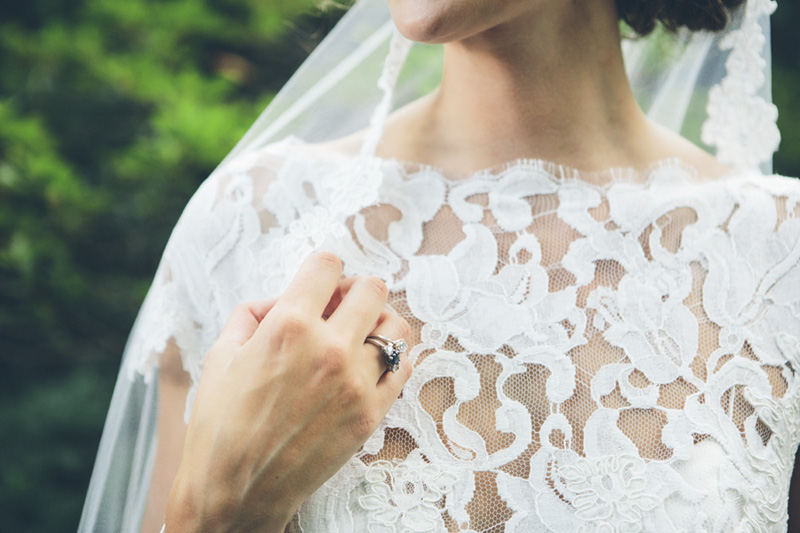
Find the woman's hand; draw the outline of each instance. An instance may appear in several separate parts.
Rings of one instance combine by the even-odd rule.
[[[275,301],[237,306],[216,343],[208,353],[189,425],[180,467],[170,495],[167,510],[166,532],[213,531],[281,531],[301,503],[330,477],[360,448],[389,410],[411,373],[411,365],[403,355],[399,372],[388,372],[378,348],[363,341],[370,333],[395,338],[409,338],[409,324],[385,308],[387,292],[384,282],[372,277],[353,277],[340,282],[343,265],[335,255],[321,251],[307,258],[284,294]]]

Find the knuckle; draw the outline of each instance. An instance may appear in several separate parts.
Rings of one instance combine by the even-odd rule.
[[[320,367],[326,375],[333,376],[339,375],[345,371],[347,365],[348,353],[347,347],[342,344],[336,343],[326,346],[320,353]]]
[[[327,251],[319,251],[314,253],[315,260],[324,266],[333,269],[342,269],[342,262],[340,258],[335,254],[331,252]]]
[[[400,334],[403,339],[409,340],[412,334],[412,329],[408,321],[402,318],[399,318],[399,323],[398,325]]]
[[[332,378],[336,378],[345,373],[345,362],[343,358],[334,356],[328,352],[321,355],[321,361],[318,368],[320,369],[324,378],[330,381]]]
[[[363,283],[367,283],[377,296],[385,300],[388,296],[388,289],[385,282],[381,279],[375,276],[366,276]]]
[[[311,325],[309,319],[302,312],[295,310],[288,310],[283,312],[278,320],[277,326],[280,332],[283,337],[299,337],[308,334]]]
[[[355,406],[358,408],[366,402],[367,391],[365,385],[360,380],[351,378],[343,381],[340,390],[340,398],[346,405]]]
[[[380,421],[376,413],[370,409],[362,409],[354,418],[351,426],[353,435],[360,440],[366,440],[374,431]]]

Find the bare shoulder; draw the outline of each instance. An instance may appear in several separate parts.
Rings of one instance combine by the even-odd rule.
[[[662,154],[659,158],[678,158],[697,170],[698,177],[709,180],[713,180],[730,174],[734,169],[720,161],[714,156],[680,135],[659,125],[652,123],[655,141],[657,145],[657,153]]]
[[[310,145],[311,155],[324,158],[337,157],[353,157],[359,154],[364,138],[365,132],[360,131],[344,137],[321,143]]]
[[[725,180],[728,185],[736,183],[744,195],[747,190],[759,190],[780,199],[788,200],[797,204],[794,216],[800,216],[800,178],[771,174],[767,174],[757,171],[738,171],[720,161],[715,157],[681,136],[660,126],[653,124],[659,144],[661,150],[670,157],[678,157],[696,170],[699,178],[703,181],[712,182],[724,177],[735,177],[735,181]]]

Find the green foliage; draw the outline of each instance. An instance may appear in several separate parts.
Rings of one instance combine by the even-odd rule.
[[[0,424],[3,462],[2,477],[0,531],[64,531],[76,526],[124,342],[173,225],[190,195],[234,144],[336,18],[336,10],[320,14],[310,0],[265,1],[257,0],[87,0],[68,2],[37,0],[3,8],[0,18],[0,295]]]
[[[0,506],[5,510],[0,516],[0,531],[74,531],[87,481],[87,452],[97,447],[98,422],[103,420],[113,383],[106,374],[85,367],[71,373],[57,381],[37,383],[16,397],[16,401],[0,403],[0,425],[6,433],[0,443],[0,453],[4,459],[4,465],[0,472]]]
[[[797,31],[797,27],[800,22],[800,4],[785,1],[779,3],[779,7],[773,18],[773,96],[780,113],[778,123],[782,136],[781,146],[775,157],[775,172],[788,176],[800,177],[800,53],[800,36]]]

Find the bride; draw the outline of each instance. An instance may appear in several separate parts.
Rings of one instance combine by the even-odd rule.
[[[80,531],[503,531],[782,531],[786,529],[788,488],[800,430],[800,192],[795,180],[763,174],[777,145],[776,112],[767,97],[769,0],[439,0],[370,0],[358,2],[235,150],[196,193],[177,225],[129,341],[81,522]],[[675,132],[683,132],[716,152],[716,157]],[[620,19],[639,36],[621,39]],[[394,97],[406,104],[390,114]]]

